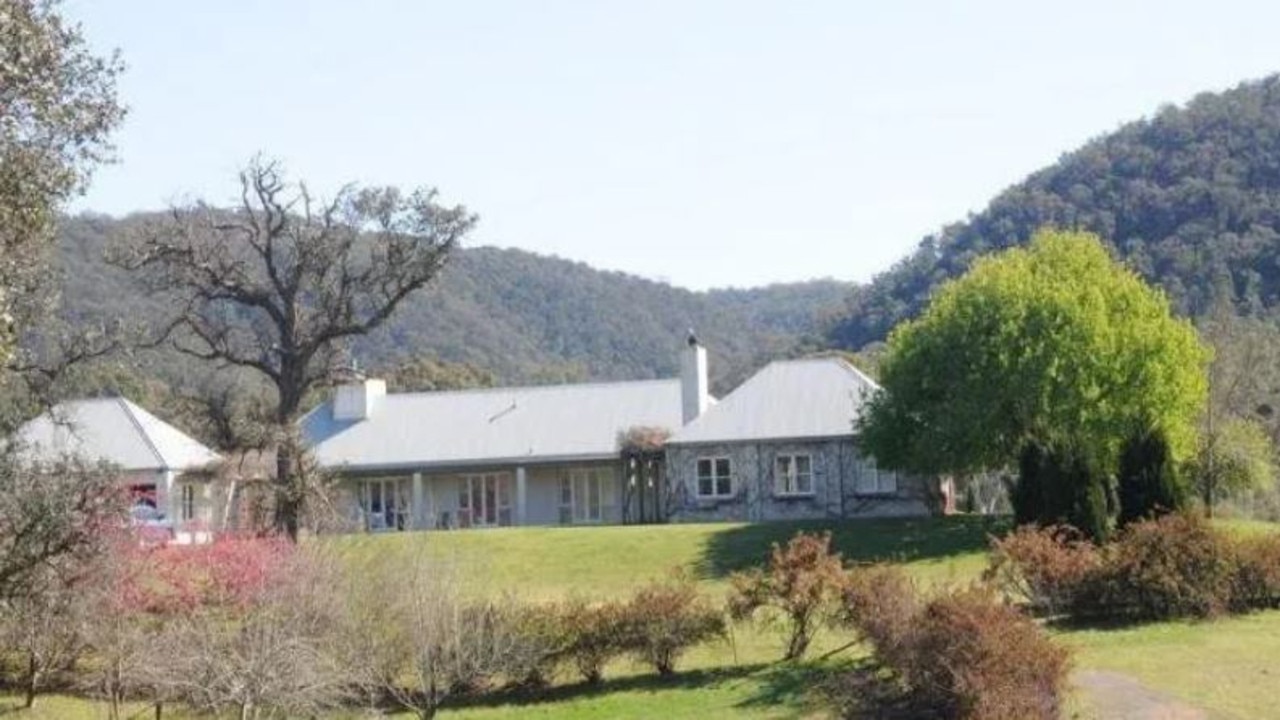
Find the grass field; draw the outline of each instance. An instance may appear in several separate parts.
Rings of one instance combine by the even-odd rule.
[[[526,599],[551,599],[572,595],[603,598],[627,593],[633,587],[679,566],[695,574],[709,597],[722,598],[731,571],[762,562],[772,542],[784,541],[797,531],[831,531],[837,548],[852,561],[890,560],[903,563],[923,584],[967,583],[984,568],[988,534],[1003,529],[1003,522],[969,516],[939,519],[856,521],[837,523],[712,524],[646,527],[544,528],[348,536],[323,541],[351,562],[368,562],[377,557],[405,552],[441,554],[476,570],[488,591],[508,591]],[[626,661],[610,667],[602,688],[587,688],[569,680],[538,700],[499,695],[445,711],[440,717],[471,720],[524,717],[569,718],[821,718],[830,715],[816,689],[824,676],[857,659],[855,651],[845,650],[828,659],[781,665],[782,636],[766,628],[737,626],[731,642],[697,649],[681,663],[679,676],[665,682]],[[1280,717],[1274,694],[1280,669],[1280,611],[1210,622],[1153,624],[1129,629],[1056,632],[1058,640],[1076,649],[1077,667],[1111,670],[1133,676],[1146,685],[1207,709],[1215,719]],[[43,709],[24,717],[75,720],[105,717],[103,711],[81,701],[46,697]],[[847,634],[827,633],[819,638],[810,657],[816,658],[849,642]],[[1083,719],[1106,716],[1076,697],[1070,714]],[[1276,526],[1240,523],[1231,526],[1242,532],[1271,532]]]

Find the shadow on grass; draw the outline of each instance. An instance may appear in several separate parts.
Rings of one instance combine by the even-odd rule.
[[[833,699],[832,689],[837,685],[836,680],[860,665],[859,661],[842,660],[838,661],[783,662],[763,667],[754,675],[760,686],[756,692],[736,704],[740,708],[770,708],[776,710],[784,707],[794,711],[796,717],[808,717],[818,712],[832,707]]]
[[[446,706],[453,709],[478,707],[523,706],[560,703],[573,700],[588,699],[623,692],[652,692],[675,689],[694,690],[711,687],[726,682],[744,679],[767,668],[766,663],[680,672],[667,678],[654,674],[645,674],[607,679],[595,685],[582,682],[555,686],[538,690],[511,689],[460,697],[450,701]]]
[[[832,532],[833,545],[848,562],[891,561],[895,562],[947,558],[987,549],[989,535],[1002,533],[1010,527],[1010,518],[1004,517],[958,515],[945,517],[769,522],[730,528],[712,535],[696,569],[700,576],[709,579],[723,577],[735,571],[765,563],[772,543],[784,543],[798,532]]]

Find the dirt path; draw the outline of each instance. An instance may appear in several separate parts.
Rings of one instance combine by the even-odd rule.
[[[1149,688],[1128,675],[1107,671],[1085,670],[1075,674],[1073,680],[1084,692],[1096,713],[1097,720],[1208,720],[1207,713],[1183,702],[1166,693]]]

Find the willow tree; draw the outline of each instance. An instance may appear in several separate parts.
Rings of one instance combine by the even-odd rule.
[[[1196,420],[1207,398],[1206,368],[1211,355],[1189,322],[1174,317],[1165,296],[1116,261],[1097,237],[1087,233],[1046,229],[1036,233],[1027,246],[978,259],[965,275],[941,287],[922,316],[895,329],[879,368],[883,391],[873,398],[860,426],[866,447],[884,466],[924,473],[965,473],[1012,467],[1028,443],[1063,444],[1085,451],[1104,471],[1114,471],[1123,441],[1137,432],[1161,432],[1168,440],[1175,459],[1185,458],[1194,450]]]
[[[429,283],[442,268],[451,251],[472,228],[476,218],[463,207],[437,204],[435,189],[422,189],[406,194],[393,187],[346,187],[330,200],[321,203],[300,183],[288,182],[276,164],[255,159],[240,175],[241,197],[237,208],[220,208],[201,202],[173,208],[166,216],[149,222],[112,255],[113,262],[135,272],[145,287],[166,298],[174,313],[165,326],[169,344],[177,351],[218,365],[242,368],[262,376],[274,390],[268,418],[277,429],[275,527],[295,538],[310,492],[294,431],[309,392],[329,382],[338,371],[344,343],[384,325],[402,302]]]

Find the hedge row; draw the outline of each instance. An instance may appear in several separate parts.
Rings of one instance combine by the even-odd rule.
[[[1032,613],[1044,616],[1062,616],[1078,620],[1159,620],[1186,617],[1203,617],[1280,607],[1280,535],[1238,537],[1214,527],[1196,516],[1180,514],[1129,524],[1112,543],[1099,547],[1085,540],[1070,527],[1023,527],[1004,538],[993,541],[992,560],[986,574],[1000,589],[1022,602]]]

